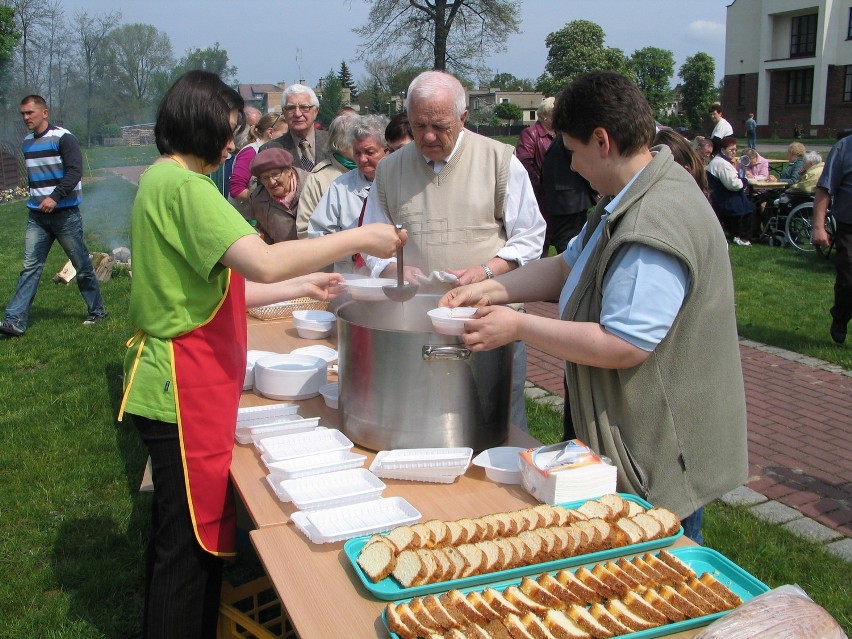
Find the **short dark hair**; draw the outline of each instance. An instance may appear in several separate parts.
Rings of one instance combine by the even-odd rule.
[[[157,147],[162,155],[177,152],[195,156],[211,164],[219,164],[222,151],[234,135],[229,122],[230,110],[238,109],[240,116],[240,126],[244,125],[244,100],[235,90],[224,83],[216,74],[199,70],[194,70],[181,75],[169,89],[158,106],[154,132]]]
[[[633,155],[650,146],[656,131],[652,109],[636,84],[625,76],[614,72],[599,71],[584,74],[575,79],[557,98],[553,116],[553,125],[555,129],[585,143],[589,141],[594,130],[599,127],[605,129],[618,148],[619,153],[623,156]]]
[[[393,118],[387,126],[385,130],[385,137],[388,142],[393,142],[401,140],[407,137],[413,140],[413,135],[407,113],[400,113]]]
[[[710,113],[717,112],[721,114],[723,111],[722,112],[722,107],[720,103],[714,103],[709,106],[708,113]]]
[[[42,108],[47,109],[48,107],[46,100],[41,96],[37,94],[32,94],[25,97],[21,100],[20,105],[22,106],[30,102],[34,103]]]

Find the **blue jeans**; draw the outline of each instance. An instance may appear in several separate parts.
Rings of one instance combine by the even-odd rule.
[[[693,541],[700,545],[704,545],[704,539],[701,531],[703,519],[704,508],[702,507],[681,521],[681,523],[684,530],[684,535]]]
[[[748,130],[747,133],[747,144],[748,148],[755,149],[756,147],[756,130]]]
[[[90,315],[101,316],[106,315],[99,287],[87,248],[83,239],[83,225],[79,207],[68,207],[48,213],[30,209],[25,235],[23,266],[15,291],[6,309],[4,320],[22,331],[26,330],[30,311],[46,261],[49,252],[54,240],[58,241],[77,271],[76,281]]]

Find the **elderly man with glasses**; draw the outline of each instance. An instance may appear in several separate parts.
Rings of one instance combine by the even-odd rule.
[[[289,152],[295,159],[295,164],[308,172],[319,162],[330,158],[327,132],[315,129],[314,124],[318,111],[318,99],[315,93],[309,86],[294,84],[286,88],[282,97],[282,110],[289,129],[288,133],[279,138],[266,143],[261,149],[282,148]]]

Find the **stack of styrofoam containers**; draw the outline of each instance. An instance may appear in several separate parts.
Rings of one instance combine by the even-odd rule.
[[[319,427],[313,431],[260,438],[255,443],[269,472],[267,480],[272,490],[282,501],[291,502],[299,510],[291,514],[290,518],[299,530],[315,543],[329,543],[388,530],[396,526],[417,521],[421,515],[402,498],[381,498],[386,485],[370,471],[361,467],[367,457],[352,452],[353,443],[339,430]]]
[[[439,483],[452,483],[467,470],[473,453],[472,448],[440,448],[398,449],[379,452],[370,467],[371,471],[380,478]]]
[[[238,443],[245,444],[251,443],[261,437],[312,430],[318,425],[319,418],[301,418],[298,414],[298,404],[288,403],[290,404],[280,404],[239,408],[236,425],[235,438]]]

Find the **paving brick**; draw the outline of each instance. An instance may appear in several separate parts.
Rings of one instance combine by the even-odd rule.
[[[852,538],[846,538],[827,544],[826,546],[826,550],[833,555],[842,559],[852,564]]]
[[[835,530],[804,516],[803,518],[793,520],[783,524],[782,527],[799,537],[815,542],[824,543],[837,540],[843,536]]]
[[[798,508],[806,504],[815,502],[822,498],[822,495],[812,492],[801,490],[797,490],[783,497],[782,501],[787,505],[793,507]]]
[[[746,486],[741,486],[727,493],[721,497],[722,501],[731,506],[752,506],[768,501],[766,496]]]
[[[791,487],[786,484],[779,483],[768,487],[761,491],[766,496],[771,499],[782,499],[789,494],[796,492],[795,488]]]
[[[533,399],[540,398],[546,396],[548,393],[544,390],[540,388],[528,388],[530,389],[525,389],[524,393],[526,397]]]
[[[757,517],[767,522],[779,524],[785,523],[802,517],[802,514],[797,510],[784,505],[776,501],[772,500],[752,507],[748,510]]]
[[[816,518],[822,515],[828,515],[841,508],[841,504],[834,499],[824,498],[817,501],[801,506],[800,511],[805,515],[811,517]]]

